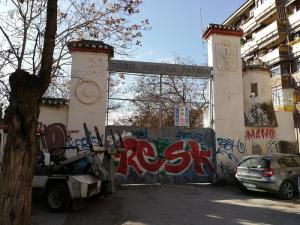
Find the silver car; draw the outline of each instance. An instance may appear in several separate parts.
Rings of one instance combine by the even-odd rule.
[[[291,199],[295,193],[299,192],[300,178],[300,157],[295,155],[286,154],[282,154],[278,153],[279,154],[254,155],[245,157],[239,164],[236,169],[235,177],[237,178],[238,184],[242,191],[250,189],[251,190],[260,190],[275,193],[277,193],[280,198],[285,199]]]

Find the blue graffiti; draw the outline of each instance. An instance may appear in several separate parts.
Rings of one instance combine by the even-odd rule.
[[[131,130],[132,135],[140,139],[147,139],[148,138],[147,129],[142,129],[144,130],[132,131]]]
[[[183,139],[193,139],[200,143],[204,142],[204,138],[205,139],[203,134],[202,133],[192,132],[185,132],[179,131],[176,136],[177,141],[178,140]]]
[[[239,140],[236,143],[235,140],[227,138],[217,138],[217,142],[219,147],[218,148],[217,152],[220,151],[229,151],[233,152],[234,148],[235,148],[242,154],[244,154],[246,149],[245,144]]]
[[[90,149],[88,144],[87,139],[85,136],[84,138],[72,140],[68,140],[67,145],[66,143],[66,147],[76,147],[80,149],[81,150],[86,150]],[[98,145],[98,140],[96,136],[91,136],[91,140],[92,144]]]
[[[179,131],[176,136],[176,140],[187,139],[185,140],[191,139],[197,141],[199,143],[201,143],[201,146],[203,150],[207,150],[211,148],[212,147],[211,142],[207,141],[211,139],[211,134],[207,132],[206,133],[190,132],[185,132]]]
[[[235,148],[239,153],[244,154],[246,150],[246,147],[244,143],[239,140],[237,141],[234,140],[229,138],[217,138],[217,142],[218,146],[216,153],[219,154],[226,154],[229,159],[230,160],[234,160],[232,161],[238,162],[238,160],[234,153]]]

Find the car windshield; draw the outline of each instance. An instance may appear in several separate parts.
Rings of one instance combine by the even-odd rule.
[[[266,168],[270,168],[271,160],[270,158],[264,157],[257,157],[253,158],[249,158],[240,163],[239,167],[256,168],[261,168],[265,169]]]

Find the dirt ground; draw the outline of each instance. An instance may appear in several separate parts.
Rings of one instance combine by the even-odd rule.
[[[229,225],[233,224],[250,225],[300,225],[300,198],[289,201],[283,201],[278,199],[274,195],[263,193],[256,193],[242,194],[237,190],[233,188],[227,188],[205,184],[201,185],[191,185],[177,186],[173,185],[141,186],[136,186],[126,187],[119,190],[115,194],[103,199],[90,199],[84,202],[80,209],[75,210],[71,210],[65,213],[53,213],[49,212],[45,204],[38,198],[33,198],[32,225],[122,225]]]

